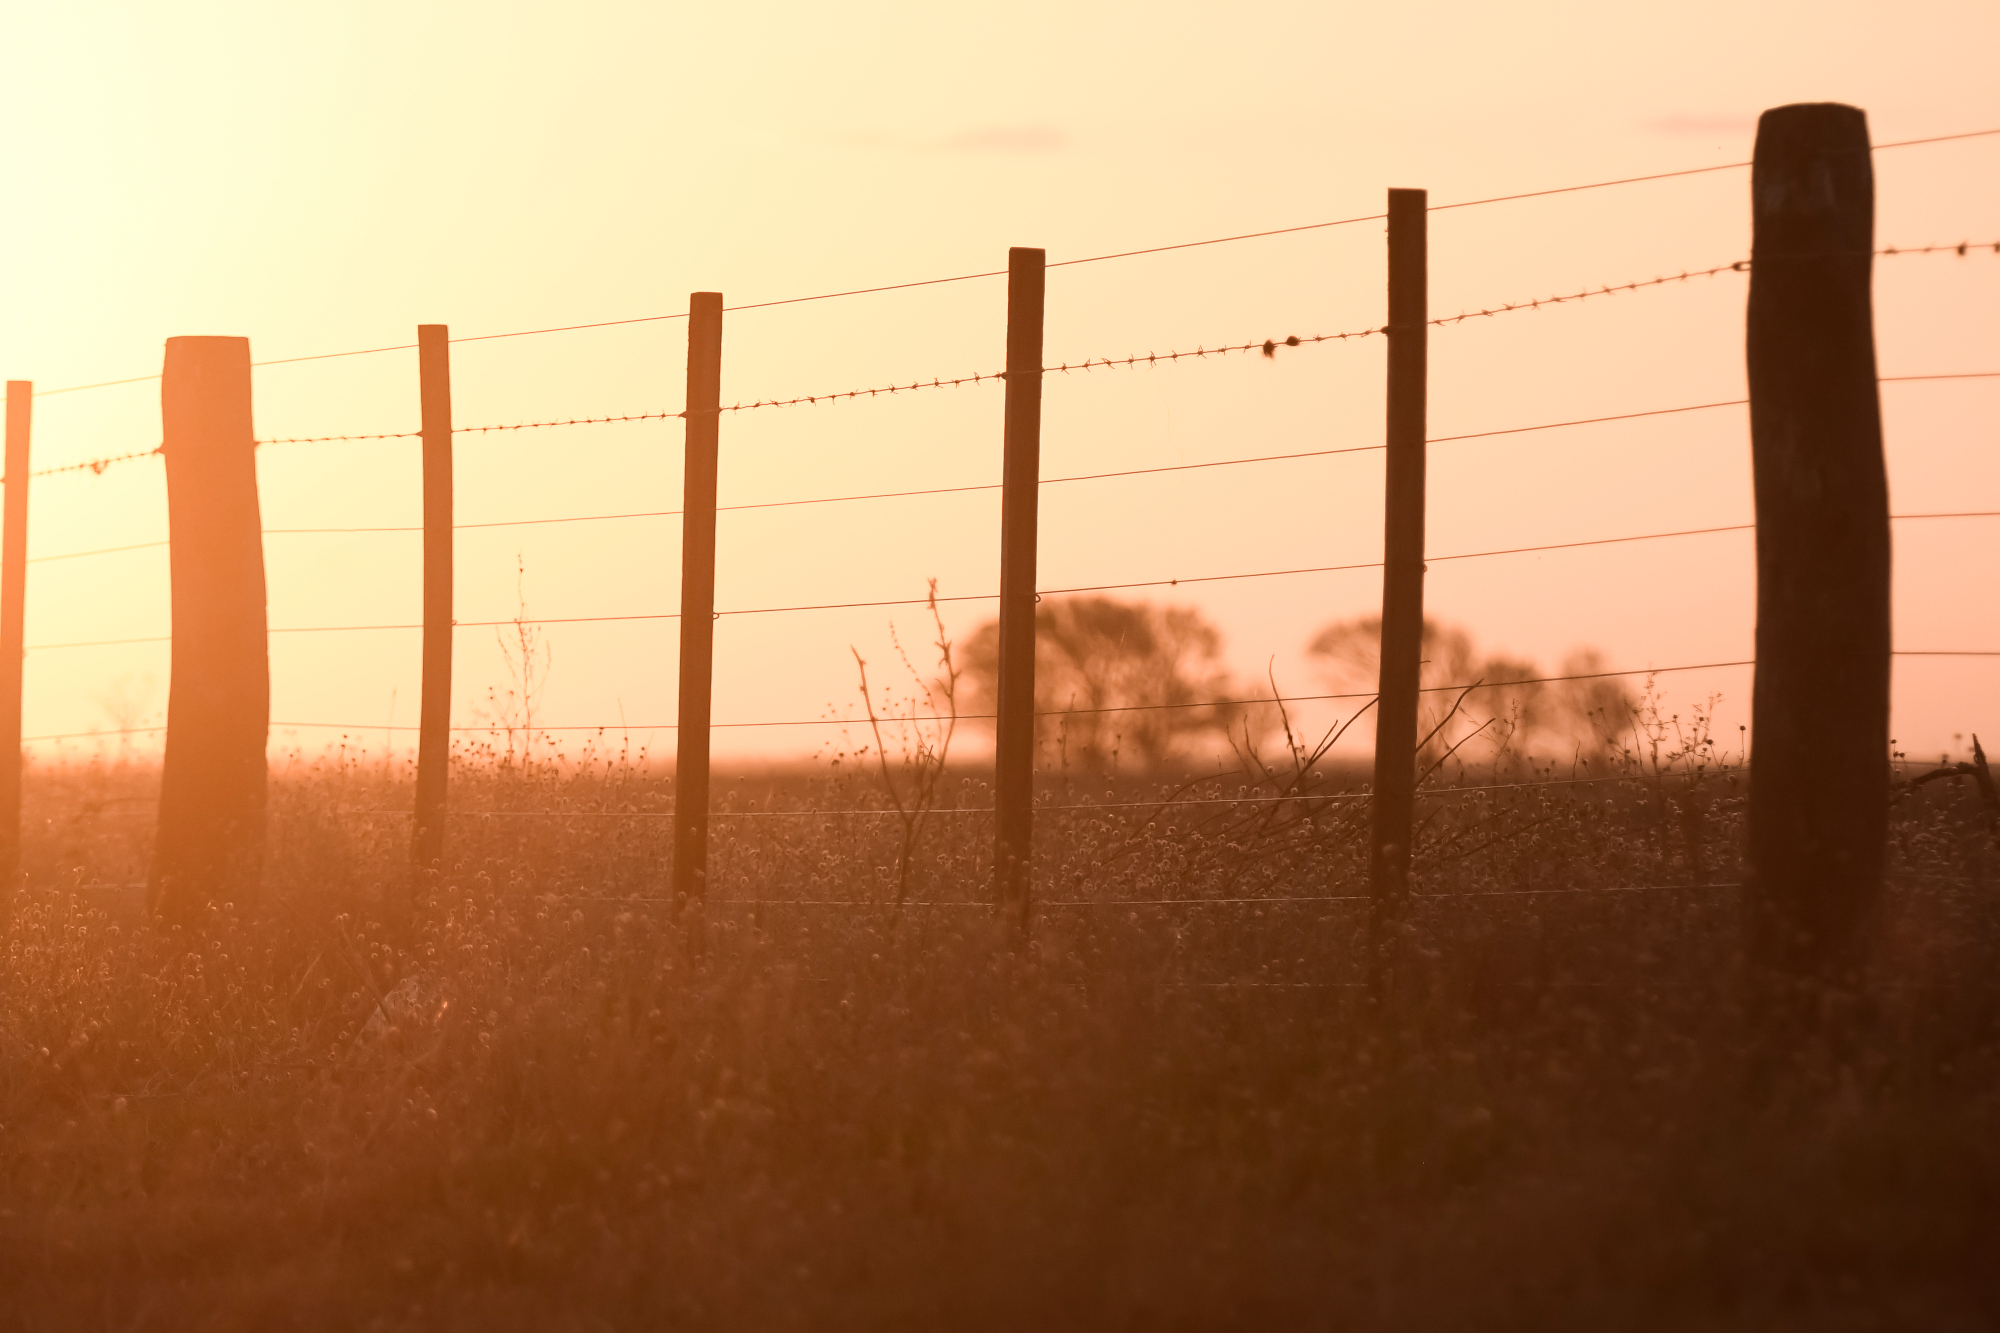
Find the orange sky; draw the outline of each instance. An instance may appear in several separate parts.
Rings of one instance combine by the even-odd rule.
[[[1757,111],[1790,100],[1846,100],[1868,109],[1876,142],[2000,127],[1991,63],[2000,10],[1967,4],[1262,6],[533,5],[486,4],[9,4],[0,373],[51,389],[156,372],[169,335],[247,334],[258,360],[414,341],[414,324],[445,321],[458,336],[684,311],[689,290],[720,289],[733,304],[1003,267],[1007,245],[1044,245],[1055,260],[1378,212],[1387,186],[1428,187],[1435,203],[1747,159]],[[1435,331],[1430,416],[1434,436],[1742,397],[1742,276],[1728,275]],[[1727,409],[1432,447],[1432,555],[1748,522],[1747,419]],[[1048,588],[1378,560],[1379,453],[1045,488],[1040,583]],[[1382,346],[1374,340],[1050,380],[1043,427],[1045,476],[1381,442]],[[1431,565],[1429,607],[1493,647],[1550,663],[1586,643],[1623,668],[1747,658],[1754,593],[1748,533]],[[1054,270],[1046,342],[1053,361],[1370,327],[1382,321],[1382,231],[1370,224]],[[1727,172],[1433,215],[1434,314],[1722,264],[1748,255],[1747,171]],[[726,608],[919,596],[932,575],[948,595],[997,587],[996,493],[725,514],[717,602]],[[722,503],[996,481],[1001,391],[984,385],[724,419]],[[999,368],[1004,284],[986,280],[729,315],[724,399],[785,397]],[[159,548],[32,566],[25,730],[32,736],[161,719],[167,646],[33,647],[168,632],[167,560]],[[655,518],[461,533],[459,618],[512,615],[519,560],[530,615],[583,617],[676,609],[678,522]],[[453,356],[460,425],[678,409],[682,326],[671,322],[460,345]],[[459,438],[461,523],[677,508],[678,421]],[[850,648],[886,656],[889,611],[724,618],[718,629],[716,720],[818,717],[853,700]],[[2000,379],[1884,386],[1893,505],[1899,513],[2000,508]],[[1877,263],[1878,350],[1884,375],[2000,370],[2000,256],[1890,258]],[[270,535],[266,542],[273,627],[412,622],[420,604],[416,534]],[[545,723],[632,723],[635,738],[670,749],[676,650],[671,621],[552,627]],[[2000,649],[2000,519],[1898,524],[1896,638],[1905,649]],[[390,632],[273,636],[273,719],[382,727],[416,722],[418,635]],[[259,459],[266,528],[415,524],[419,502],[416,442],[269,445]],[[1235,667],[1302,693],[1324,688],[1300,651],[1319,625],[1376,608],[1380,578],[1365,570],[1170,589],[1223,626]],[[2000,241],[2000,137],[1877,154],[1879,243]],[[260,369],[254,414],[261,437],[415,429],[415,351]],[[165,537],[163,476],[152,460],[35,482],[30,553],[43,557]],[[1971,731],[2000,735],[2000,659],[1897,661],[1894,728],[1905,748],[1933,754]],[[45,467],[158,443],[157,382],[38,398],[35,461]],[[456,720],[468,723],[505,670],[490,630],[459,634]],[[1725,733],[1747,718],[1747,671],[1662,676],[1675,707],[1719,692]],[[825,729],[720,732],[719,754],[807,753]],[[338,732],[278,730],[273,742],[316,748]],[[965,633],[990,611],[970,602],[950,618]]]

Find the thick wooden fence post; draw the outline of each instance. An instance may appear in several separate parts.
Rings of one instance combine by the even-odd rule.
[[[33,390],[32,382],[8,381],[6,388],[4,518],[0,518],[0,921],[4,919],[15,890],[19,868],[22,779],[22,686],[24,647],[23,637],[31,414]]]
[[[997,910],[1014,918],[1017,930],[1025,935],[1030,924],[1035,730],[1036,585],[1040,432],[1046,263],[1045,250],[1015,247],[1009,250],[996,738],[996,834],[994,867]]]
[[[1418,709],[1422,650],[1425,528],[1427,377],[1427,192],[1392,188],[1388,200],[1388,278],[1385,549],[1371,839],[1370,978],[1379,995],[1394,968],[1387,954],[1397,952],[1392,937],[1406,910],[1413,829]]]
[[[1825,1003],[1853,994],[1881,890],[1889,787],[1890,583],[1891,542],[1872,327],[1873,178],[1865,114],[1838,104],[1804,104],[1767,110],[1760,119],[1752,175],[1754,237],[1747,321],[1747,354],[1755,493],[1758,594],[1748,839],[1752,873],[1748,895],[1747,950],[1761,999],[1781,1006],[1763,1017],[1815,1026],[1829,1017]]]
[[[252,423],[249,339],[228,337],[180,337],[167,340],[162,384],[163,448],[169,507],[172,621],[171,680],[157,832],[148,890],[149,908],[166,924],[191,920],[211,905],[234,903],[247,910],[260,878],[265,826],[269,689],[265,577]]]
[[[448,325],[419,325],[418,334],[420,385],[423,515],[423,630],[419,744],[412,846],[413,867],[420,874],[442,868],[447,817],[454,610],[453,449]]]
[[[721,293],[701,292],[690,296],[686,389],[683,524],[673,894],[677,913],[692,908],[698,913],[688,924],[690,939],[699,943],[707,873],[716,532],[723,299]]]

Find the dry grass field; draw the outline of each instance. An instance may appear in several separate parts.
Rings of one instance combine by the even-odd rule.
[[[881,805],[861,774],[722,781],[710,901],[693,947],[664,903],[671,784],[640,761],[466,754],[453,781],[454,819],[449,869],[405,922],[408,775],[365,759],[291,763],[274,776],[266,895],[163,937],[139,911],[156,771],[138,764],[45,765],[29,774],[29,887],[13,900],[0,977],[0,1329],[1880,1329],[1975,1330],[2000,1324],[2000,861],[1973,792],[1938,782],[1898,798],[1873,1012],[1862,1044],[1839,1059],[1762,1049],[1745,1037],[1736,982],[1741,787],[1725,767],[1624,765],[1622,782],[1504,787],[1427,800],[1406,985],[1382,1005],[1364,987],[1360,800],[1154,806],[1247,794],[1241,776],[1164,788],[1050,777],[1038,832],[1037,921],[1023,948],[982,907],[992,827],[979,813],[937,813],[921,833],[900,909],[897,819],[806,813]],[[1561,780],[1526,769],[1455,776],[1472,787]],[[979,780],[947,777],[942,806],[989,803]]]

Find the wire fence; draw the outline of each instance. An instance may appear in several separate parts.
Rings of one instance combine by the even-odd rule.
[[[1387,329],[1373,325],[1340,332],[1275,336],[1177,349],[1091,356],[1043,366],[1044,374],[1147,368],[1253,354],[1275,359],[1281,352],[1380,337]],[[1750,260],[1739,260],[1432,317],[1427,325],[1440,328],[1751,271]],[[825,392],[754,399],[718,408],[723,414],[805,407],[1004,382],[1005,372],[976,372]],[[1295,577],[1382,568],[1378,561],[1220,572],[1041,589],[1045,597]],[[1383,451],[1385,444],[1366,444],[1046,477],[1044,487]],[[1544,552],[1696,538],[1755,530],[1753,524],[1728,524],[1432,555],[1427,561],[1475,561]],[[1615,422],[1746,407],[1747,400],[1731,399],[1429,437],[1430,444],[1491,440]],[[1189,709],[1234,709],[1369,699],[1371,692],[1282,694],[1040,711],[1042,717]],[[718,506],[718,513],[856,503],[998,491],[996,482],[789,498]],[[721,609],[718,618],[995,601],[997,592],[930,598],[876,598]],[[1050,262],[1053,269],[1383,220],[1373,214]],[[686,409],[589,415],[452,428],[455,436],[687,419]],[[1434,212],[1741,169],[1746,162],[1559,187],[1430,206]],[[680,509],[639,509],[600,513],[533,516],[451,524],[456,531],[682,517]],[[1491,682],[1495,686],[1537,685],[1754,666],[1746,659],[1642,667]],[[459,628],[675,621],[678,612],[639,610],[610,615],[517,617],[453,622]],[[725,310],[747,311],[1003,276],[996,270],[741,304]],[[1184,798],[1175,805],[1304,804],[1367,800],[1366,792]],[[109,468],[160,456],[157,446],[34,470],[33,478],[102,474]],[[465,343],[685,319],[677,313],[452,338]],[[2000,240],[1878,248],[1876,257],[2000,255]],[[453,810],[453,818],[663,818],[663,812]],[[1426,796],[1444,796],[1591,785],[1619,778],[1581,778],[1546,782],[1426,787]],[[296,446],[417,439],[420,431],[268,437],[257,444]],[[864,718],[824,716],[715,722],[715,728],[849,727],[867,724]],[[421,622],[273,626],[271,634],[328,634],[417,631]],[[164,539],[36,555],[30,563],[84,560],[166,548]],[[601,735],[676,729],[677,723],[533,724],[536,733],[579,732]],[[421,533],[420,525],[266,528],[265,536]],[[342,722],[276,721],[275,728],[362,734],[417,731],[418,727]],[[33,653],[170,642],[169,634],[30,644]],[[715,818],[887,817],[892,810],[859,809],[844,811],[716,811]],[[49,742],[158,734],[163,726],[28,735],[24,741]],[[265,366],[414,350],[414,343],[256,361]],[[2000,509],[1893,514],[1897,523],[1993,519]],[[1896,650],[1903,657],[2000,658],[2000,649],[1927,647]],[[1996,370],[1883,376],[1884,383],[2000,378]],[[1041,805],[1053,811],[1157,808],[1157,801]],[[1998,129],[1876,145],[1878,150],[2000,135]],[[39,397],[159,379],[151,375],[36,391]],[[1426,687],[1426,693],[1462,692],[1490,683],[1473,681]],[[951,807],[926,813],[988,816],[990,807]],[[454,726],[457,733],[496,734],[498,726]],[[349,814],[411,816],[409,811],[365,810]],[[964,713],[956,721],[991,721],[991,713]],[[1342,897],[1304,897],[1299,902],[1342,902]],[[1590,891],[1644,892],[1653,885]],[[1091,906],[1142,905],[1092,901]]]

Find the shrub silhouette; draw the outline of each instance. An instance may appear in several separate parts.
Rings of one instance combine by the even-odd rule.
[[[1427,690],[1421,705],[1420,735],[1437,730],[1425,747],[1432,759],[1480,732],[1482,745],[1523,753],[1538,748],[1567,752],[1615,750],[1636,712],[1637,702],[1621,679],[1548,680],[1544,677],[1589,676],[1605,670],[1598,652],[1587,647],[1569,653],[1555,672],[1545,672],[1532,660],[1480,652],[1467,630],[1428,618],[1423,625],[1421,682]],[[1373,691],[1378,685],[1380,665],[1380,616],[1368,616],[1334,623],[1320,630],[1309,643],[1307,653],[1322,667],[1325,683],[1335,691]],[[1463,687],[1479,682],[1455,716],[1447,717]]]

